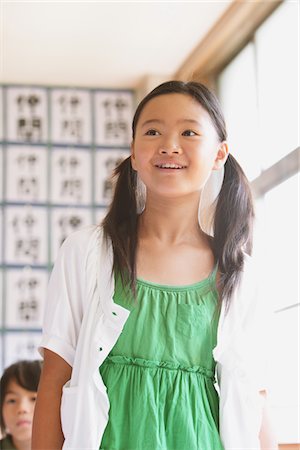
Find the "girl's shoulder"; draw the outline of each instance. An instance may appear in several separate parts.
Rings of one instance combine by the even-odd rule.
[[[101,225],[89,225],[91,226],[86,226],[69,234],[61,246],[66,248],[76,246],[74,247],[86,248],[86,247],[92,239],[97,240],[100,238],[103,233]]]
[[[99,225],[90,225],[82,228],[69,234],[62,244],[59,251],[58,255],[58,259],[61,258],[73,260],[73,262],[78,261],[84,262],[89,256],[96,257],[96,255],[103,246],[103,228]]]

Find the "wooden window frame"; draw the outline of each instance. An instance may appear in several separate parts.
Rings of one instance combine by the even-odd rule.
[[[292,151],[275,163],[270,167],[262,171],[258,177],[251,182],[251,186],[253,193],[256,198],[261,198],[269,191],[280,184],[299,172],[300,170],[300,147],[298,147]]]
[[[200,81],[212,87],[215,86],[217,76],[242,49],[252,40],[256,30],[273,12],[276,8],[282,4],[284,0],[234,0],[215,24],[179,68],[175,74],[175,79],[186,81]]]

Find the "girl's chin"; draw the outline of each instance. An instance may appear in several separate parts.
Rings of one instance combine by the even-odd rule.
[[[161,188],[163,189],[156,190],[152,192],[155,197],[155,198],[168,199],[173,200],[171,199],[176,199],[180,200],[182,198],[188,198],[189,196],[193,197],[196,195],[200,195],[200,190],[198,191],[190,191],[182,189],[183,190],[173,189],[165,189]],[[150,197],[151,196],[151,192],[147,191],[147,197],[149,196]]]
[[[17,429],[19,430],[15,433],[14,437],[16,441],[20,441],[24,442],[32,440],[31,439],[32,430],[31,427],[25,427],[25,426],[21,428],[23,429]]]

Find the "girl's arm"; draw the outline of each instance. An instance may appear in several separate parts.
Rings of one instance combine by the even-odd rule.
[[[261,428],[260,433],[260,442],[261,450],[278,450],[278,445],[277,441],[270,417],[271,417],[267,398],[266,391],[260,391],[260,393],[264,398],[265,401]]]
[[[50,350],[44,349],[44,361],[35,408],[33,424],[32,441],[32,450],[57,450],[61,449],[64,441],[64,437],[62,432],[60,414],[60,410],[62,391],[63,385],[70,379],[72,370],[71,366],[64,361],[60,356]]]

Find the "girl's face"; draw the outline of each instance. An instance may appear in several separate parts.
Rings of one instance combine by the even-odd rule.
[[[220,143],[214,126],[208,113],[198,102],[188,95],[180,94],[167,94],[153,98],[147,103],[142,111],[137,124],[135,137],[132,146],[132,166],[138,172],[140,177],[147,187],[147,194],[154,193],[172,198],[193,193],[199,194],[212,170],[217,170],[225,163],[228,151],[226,142]]]
[[[13,437],[14,441],[23,441],[31,439],[32,425],[35,402],[37,394],[36,392],[29,391],[23,388],[14,381],[13,380],[8,384],[8,388],[4,398],[3,407],[3,418],[7,432]]]

